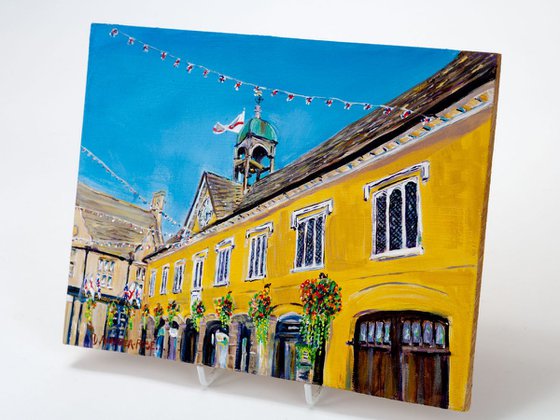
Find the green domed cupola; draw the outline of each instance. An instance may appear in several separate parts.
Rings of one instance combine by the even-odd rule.
[[[277,132],[270,123],[261,118],[261,110],[260,103],[263,99],[259,96],[255,110],[255,116],[247,121],[238,135],[237,142],[235,146],[234,165],[234,180],[243,184],[243,190],[244,192],[255,182],[265,175],[274,171],[274,163],[275,149],[278,142]]]
[[[238,135],[237,144],[241,143],[248,136],[252,136],[258,138],[272,141],[276,143],[278,138],[276,131],[269,122],[257,117],[254,117],[247,121]]]

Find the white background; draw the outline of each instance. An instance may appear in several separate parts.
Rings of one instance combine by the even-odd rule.
[[[0,1],[0,221],[0,419],[53,418],[89,418],[235,419],[446,418],[560,418],[560,397],[560,300],[559,145],[560,93],[558,79],[560,64],[559,10],[554,1],[364,1],[172,1]],[[499,52],[503,54],[499,105],[471,412],[463,414],[380,399],[327,388],[318,406],[311,410],[305,407],[302,385],[268,378],[227,374],[207,390],[200,389],[193,366],[61,345],[62,331],[86,76],[89,24],[95,22],[385,44],[419,46]]]

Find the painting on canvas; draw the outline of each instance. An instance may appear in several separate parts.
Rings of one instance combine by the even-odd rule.
[[[66,344],[196,364],[298,381],[431,406],[465,411],[469,405],[499,73],[499,54],[345,43],[93,24],[91,30],[85,107],[74,219],[63,340]]]

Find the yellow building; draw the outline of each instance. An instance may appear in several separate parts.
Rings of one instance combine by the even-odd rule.
[[[143,335],[148,342],[155,339],[156,356],[293,379],[305,378],[295,355],[300,336],[301,316],[300,284],[325,273],[342,288],[342,310],[334,317],[325,350],[320,353],[313,368],[313,381],[327,386],[459,410],[468,409],[473,357],[494,122],[498,55],[462,52],[453,62],[427,80],[391,101],[387,107],[370,113],[282,169],[274,171],[273,162],[278,133],[260,117],[260,106],[240,134],[235,149],[233,180],[204,172],[181,237],[148,256],[146,298],[152,314]],[[273,307],[267,344],[258,345],[248,310],[249,300],[268,283]],[[230,325],[221,325],[215,313],[215,301],[230,291],[235,305]],[[207,308],[198,333],[192,324],[191,303],[199,297]],[[174,300],[182,309],[169,325],[165,307]],[[154,326],[153,311],[157,304],[164,308],[164,316]]]

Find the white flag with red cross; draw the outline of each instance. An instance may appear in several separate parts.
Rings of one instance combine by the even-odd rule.
[[[222,124],[218,122],[214,125],[213,130],[213,134],[222,134],[228,131],[238,134],[241,130],[245,122],[245,111],[242,111],[230,124],[226,125]]]

